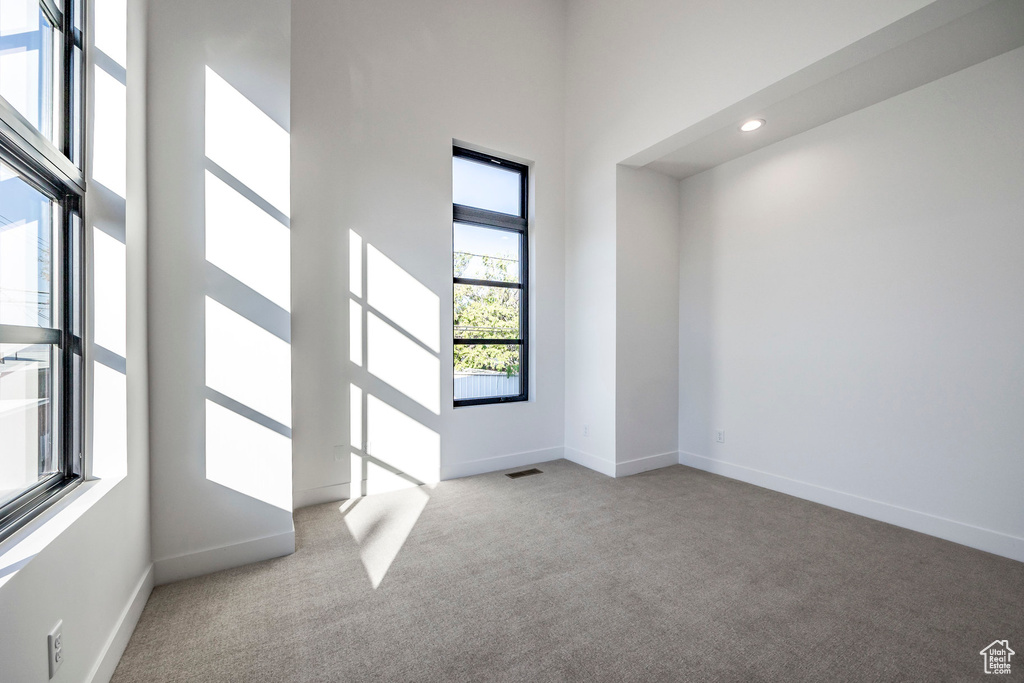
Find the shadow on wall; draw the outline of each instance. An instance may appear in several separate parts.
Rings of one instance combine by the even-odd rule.
[[[289,133],[207,66],[205,73],[206,94],[205,221],[205,352],[206,369],[205,408],[205,455],[206,479],[288,512],[292,509],[291,415]]]
[[[349,297],[350,420],[349,425],[350,499],[340,508],[349,531],[360,547],[360,556],[373,587],[377,589],[429,500],[429,491],[440,479],[441,436],[423,422],[440,414],[440,298],[354,231],[349,232]]]

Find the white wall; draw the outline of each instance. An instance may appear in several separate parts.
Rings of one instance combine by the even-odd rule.
[[[625,3],[610,0],[568,0],[566,103],[566,254],[566,445],[569,456],[605,471],[616,459],[616,413],[624,408],[623,397],[615,385],[609,359],[617,358],[616,294],[618,277],[616,249],[623,236],[616,228],[616,164],[716,112],[928,4],[923,0],[848,0],[827,3],[805,0],[766,3],[741,0],[714,3],[647,0]],[[584,424],[590,426],[590,437],[582,437]]]
[[[1016,50],[681,182],[680,445],[683,461],[1024,560],[1024,507],[1021,502],[1024,384],[1024,269],[1024,155],[1024,135],[1015,119],[1024,108],[1024,48]],[[712,429],[726,429],[726,444],[712,443]]]
[[[151,186],[150,346],[152,361],[152,484],[153,552],[159,583],[289,552],[293,545],[288,399],[288,311],[277,302],[281,293],[264,279],[287,278],[287,132],[289,125],[289,40],[290,4],[287,0],[231,1],[187,0],[152,4],[150,27],[149,167]],[[237,93],[206,110],[207,87],[222,93],[225,83]],[[282,243],[279,264],[260,251],[271,234]],[[214,197],[227,197],[227,221],[219,214],[206,214]],[[213,156],[227,173],[208,181]],[[222,236],[233,249],[215,249],[214,234]]]
[[[113,188],[99,184],[102,173],[90,174],[86,199],[87,235],[94,226],[124,245],[120,264],[113,263],[121,282],[107,280],[112,289],[124,293],[118,301],[89,301],[92,312],[120,329],[118,371],[108,369],[119,392],[104,398],[121,409],[109,412],[110,405],[96,406],[104,425],[89,424],[95,443],[90,460],[116,464],[115,473],[81,487],[0,546],[0,674],[4,681],[45,683],[48,679],[45,643],[47,634],[59,619],[63,621],[65,661],[53,681],[108,681],[151,589],[148,427],[148,359],[146,342],[147,288],[147,222],[145,143],[146,44],[147,0],[95,0],[89,12],[100,25],[91,34],[110,59],[87,67],[91,82],[107,77],[111,99],[104,99],[101,86],[89,100],[90,141],[113,121],[116,127],[102,161],[94,156],[101,169],[123,179],[119,184],[103,177]],[[86,332],[99,338],[100,329]]]
[[[616,315],[617,337],[616,378],[617,403],[616,420],[616,474],[630,473],[677,463],[678,415],[679,228],[679,184],[677,180],[653,171],[618,166],[617,171],[617,242]]]
[[[338,3],[325,0],[297,0],[293,4],[292,64],[294,381],[296,504],[347,497],[355,448],[358,478],[365,448],[398,468],[422,466],[443,479],[560,457],[563,440],[563,76],[564,17],[560,3],[536,0],[511,4],[490,0],[466,4],[450,0]],[[531,251],[531,398],[530,402],[452,409],[451,148],[454,139],[532,164]],[[350,230],[362,240],[353,253],[370,248],[363,281],[350,298]],[[355,349],[363,358],[350,356],[350,305],[361,306],[357,321],[372,308],[390,319],[355,330]],[[388,435],[421,434],[401,455]],[[386,304],[389,292],[415,304],[411,310]],[[373,402],[388,419],[366,415]],[[381,268],[395,276],[374,284]]]

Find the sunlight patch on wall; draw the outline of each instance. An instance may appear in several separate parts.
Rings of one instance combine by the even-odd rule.
[[[440,479],[440,435],[374,396],[368,395],[367,402],[366,454],[425,484],[436,484]]]
[[[440,300],[436,294],[371,245],[367,245],[367,303],[433,351],[438,353],[440,346]]]
[[[291,348],[288,339],[290,326],[280,315],[290,310],[290,231],[288,223],[290,184],[289,133],[207,65],[205,69],[205,258],[210,267],[205,309],[206,410],[205,453],[207,479],[268,504],[290,511],[292,506],[291,391]]]
[[[396,330],[386,322],[370,312],[367,316],[367,368],[369,372],[436,414],[440,414],[440,362],[438,358]]]
[[[290,229],[207,170],[205,178],[206,196],[206,260],[284,309],[290,311]]]
[[[124,244],[101,230],[93,228],[94,281],[93,286],[94,316],[93,330],[95,343],[123,358],[127,356],[126,309],[127,305],[126,278],[126,248]]]
[[[93,70],[94,77],[95,111],[93,126],[92,162],[93,166],[92,177],[122,198],[126,197],[126,129],[127,123],[126,88],[111,75],[98,67]]]
[[[424,486],[411,477],[402,475],[383,466],[376,462],[370,457],[353,450],[351,454],[350,464],[351,468],[350,499]]]
[[[291,471],[291,440],[207,399],[206,404],[206,479],[289,512],[292,508]]]
[[[122,67],[127,67],[127,0],[94,0],[92,7],[95,16],[94,39],[95,47]]]
[[[412,531],[430,496],[425,490],[440,481],[440,434],[354,383],[349,386],[350,499],[340,508],[350,531],[360,547],[360,556],[374,589],[379,586]],[[436,415],[440,413],[440,298],[351,229],[349,233],[349,357],[351,362]],[[405,402],[374,380],[375,390]]]
[[[207,386],[287,427],[291,427],[291,373],[290,344],[212,299],[206,296],[206,376]]]
[[[289,135],[286,131],[213,70],[206,66],[206,156],[266,201],[286,215],[290,214],[290,155]]]
[[[92,475],[102,479],[125,477],[127,473],[127,380],[125,375],[98,362],[93,362],[93,446]]]

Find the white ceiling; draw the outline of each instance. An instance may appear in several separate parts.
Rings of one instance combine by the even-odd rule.
[[[648,168],[682,179],[846,115],[1024,45],[1024,0],[950,0],[935,3],[725,109],[622,162],[627,166]],[[763,118],[767,124],[754,133],[740,133],[738,125],[751,118]]]

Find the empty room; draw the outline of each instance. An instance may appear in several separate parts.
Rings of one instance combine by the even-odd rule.
[[[963,681],[1024,676],[1024,0],[0,0],[0,683],[464,681]]]

